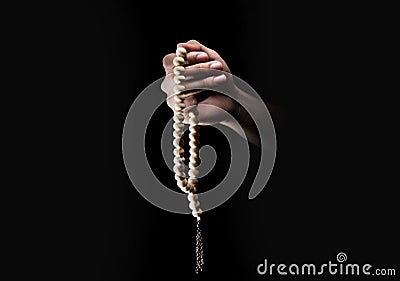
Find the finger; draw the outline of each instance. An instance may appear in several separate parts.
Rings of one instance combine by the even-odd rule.
[[[185,43],[180,43],[176,46],[185,48],[188,52],[193,51],[202,51],[207,52],[208,50],[209,49],[197,41],[195,40],[190,40]]]
[[[227,75],[228,73],[221,71],[217,69],[212,69],[206,66],[211,66],[214,61],[209,64],[205,63],[198,66],[204,66],[202,67],[195,67],[195,65],[194,64],[192,68],[189,68],[189,66],[185,67],[184,76],[184,82],[186,83],[204,80],[210,77],[214,77],[218,76],[222,74]],[[220,66],[220,62],[215,66]],[[229,78],[229,74],[227,77]]]
[[[223,70],[223,66],[221,62],[217,61],[211,61],[209,62],[203,63],[199,63],[195,64],[185,67],[187,69],[194,69],[203,68],[208,69]]]
[[[213,60],[220,61],[223,65],[223,70],[227,72],[231,72],[228,66],[225,61],[221,58],[219,54],[212,49],[208,48],[197,41],[195,40],[189,40],[188,42],[184,43],[180,43],[179,42],[178,47],[182,47],[186,49],[188,52],[199,51],[205,52],[209,56],[209,60]]]
[[[178,47],[182,47],[186,49],[188,53],[189,52],[193,52],[198,51],[204,52],[210,55],[212,50],[200,44],[183,43],[179,43],[178,46]],[[213,51],[214,53],[216,52],[214,51]]]
[[[215,76],[211,76],[207,78],[199,80],[187,81],[183,82],[182,84],[185,88],[186,90],[199,89],[205,89],[210,88],[221,85],[222,84],[227,81],[227,77],[223,74],[222,74]]]
[[[174,67],[173,62],[173,60],[176,55],[173,53],[172,53],[165,56],[164,55],[163,62],[163,66],[165,70],[166,74],[168,74],[172,72]]]
[[[186,43],[180,43],[176,46],[185,48],[188,52],[197,51],[201,51],[207,53],[210,58],[216,60],[214,59],[219,59],[220,57],[217,52],[209,48],[208,48],[197,41],[195,40],[190,40]]]
[[[188,53],[187,58],[188,64],[193,64],[207,62],[209,59],[208,55],[204,52],[192,52]],[[177,56],[176,55],[172,53],[165,56],[164,55],[163,62],[163,66],[167,75],[171,73],[172,73],[174,67],[173,63],[173,59]]]
[[[207,53],[198,51],[193,51],[188,53],[186,58],[188,63],[188,64],[192,64],[206,62],[209,60],[209,55],[208,57]]]
[[[201,43],[196,40],[192,39],[193,40],[189,40],[185,43],[194,44],[203,45]]]

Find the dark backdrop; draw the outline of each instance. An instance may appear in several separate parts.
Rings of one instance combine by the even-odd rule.
[[[56,266],[38,267],[46,271],[52,267],[51,277],[58,280],[153,280],[160,278],[192,280],[193,276],[193,219],[189,216],[167,213],[148,203],[133,187],[124,168],[121,150],[121,136],[125,117],[136,96],[150,83],[164,75],[161,61],[164,55],[175,51],[176,43],[195,39],[219,52],[235,74],[249,83],[266,102],[281,105],[285,123],[277,122],[278,149],[276,166],[266,189],[253,202],[247,199],[251,174],[241,189],[224,205],[210,212],[205,219],[207,281],[216,277],[235,280],[262,280],[271,276],[257,276],[256,266],[266,258],[275,263],[322,263],[335,260],[337,252],[345,252],[351,261],[390,268],[399,263],[395,259],[395,202],[390,143],[393,132],[394,111],[387,109],[385,101],[375,89],[379,75],[372,75],[378,55],[374,51],[380,37],[374,32],[375,14],[366,11],[365,6],[317,2],[308,4],[277,1],[268,4],[254,1],[174,2],[160,4],[152,1],[83,1],[45,7],[59,25],[53,25],[53,21],[42,22],[48,32],[40,40],[46,43],[43,52],[48,55],[52,100],[63,110],[62,135],[55,138],[57,148],[65,151],[61,174],[52,174],[59,190],[52,206],[62,205],[60,215],[46,210],[51,219],[62,223],[53,235],[44,236],[51,243],[50,259]],[[223,138],[209,138],[213,131],[205,128],[202,141],[215,145],[221,153],[221,171],[226,157]],[[153,122],[151,134],[157,136],[163,123]],[[156,114],[170,118],[171,111],[165,106]],[[257,166],[257,149],[253,147],[253,166]],[[159,157],[155,148],[151,158]],[[218,181],[217,172],[210,181]],[[159,177],[173,177],[169,172]],[[150,144],[158,148],[158,142]]]

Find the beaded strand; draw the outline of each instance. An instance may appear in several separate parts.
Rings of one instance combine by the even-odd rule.
[[[174,75],[173,80],[174,81],[173,96],[175,103],[174,107],[173,126],[174,166],[173,168],[178,187],[184,192],[188,194],[187,197],[192,214],[197,219],[196,230],[196,274],[204,269],[203,252],[203,244],[200,226],[200,219],[202,212],[200,208],[200,203],[196,194],[198,179],[197,177],[199,173],[198,169],[199,161],[199,135],[198,114],[197,105],[192,106],[188,111],[189,120],[189,142],[190,150],[188,178],[186,178],[184,168],[184,150],[183,146],[184,122],[185,99],[186,95],[184,94],[185,88],[181,83],[187,78],[183,75],[185,70],[184,65],[186,61],[187,52],[185,48],[178,47],[176,51],[176,56],[173,61],[174,67],[173,71]]]

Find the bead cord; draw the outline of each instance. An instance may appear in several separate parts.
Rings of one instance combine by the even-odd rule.
[[[196,263],[195,272],[198,273],[204,270],[203,249],[203,241],[200,226],[200,219],[202,212],[196,191],[197,192],[199,156],[199,135],[198,114],[197,105],[195,105],[188,110],[189,124],[189,144],[190,150],[188,178],[184,170],[184,156],[183,139],[184,127],[185,93],[184,95],[185,87],[181,84],[186,78],[184,75],[187,52],[184,48],[178,47],[176,51],[176,56],[173,60],[174,68],[173,67],[174,78],[173,96],[175,103],[174,107],[173,126],[174,166],[173,168],[178,187],[184,192],[188,194],[187,197],[192,214],[197,219],[196,230]]]

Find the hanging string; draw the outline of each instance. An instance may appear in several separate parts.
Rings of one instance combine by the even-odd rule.
[[[200,273],[200,272],[204,271],[204,267],[203,248],[203,241],[200,223],[201,221],[202,220],[198,219],[196,225],[196,265],[195,270],[196,274]]]

